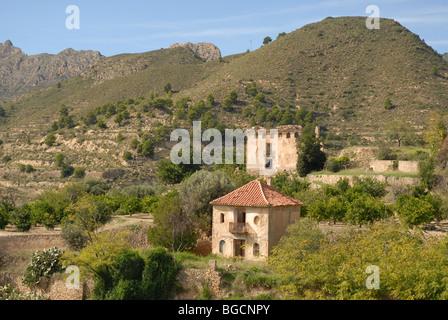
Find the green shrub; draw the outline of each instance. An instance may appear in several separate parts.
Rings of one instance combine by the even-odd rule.
[[[396,158],[395,154],[394,156],[392,150],[383,144],[377,149],[376,156],[377,160],[395,160]]]
[[[44,141],[45,144],[50,147],[54,145],[57,139],[55,135],[53,134],[49,134]]]
[[[173,256],[163,248],[159,247],[149,251],[145,258],[145,267],[142,276],[142,291],[145,298],[149,300],[166,300],[171,298],[173,287],[176,281],[177,269],[174,263]]]
[[[79,167],[75,168],[75,169],[73,173],[74,177],[80,179],[85,177],[86,172],[85,168]]]
[[[2,160],[4,163],[7,163],[11,161],[13,159],[9,156],[7,155],[3,157]]]
[[[74,167],[69,165],[63,164],[61,168],[61,178],[66,178],[72,176],[75,170],[75,168]]]
[[[57,273],[62,271],[62,267],[59,261],[63,253],[63,251],[56,247],[53,247],[47,250],[36,251],[32,256],[28,265],[25,273],[22,280],[22,283],[30,287],[34,287],[34,286],[39,284],[42,279],[50,277],[52,274]]]
[[[403,223],[410,227],[417,226],[422,224],[431,222],[435,218],[437,211],[433,204],[424,197],[418,198],[405,194],[401,194],[403,195],[398,196],[396,203],[396,209],[398,216]]]
[[[131,161],[133,158],[132,153],[128,151],[125,151],[123,154],[123,159],[126,161]]]
[[[418,176],[423,187],[427,188],[428,190],[432,190],[436,183],[435,168],[434,160],[430,157],[429,159],[419,162],[418,169]]]
[[[251,288],[255,287],[270,288],[274,287],[276,285],[277,281],[276,277],[262,273],[260,273],[260,271],[257,267],[253,267],[244,273],[243,278],[244,283],[247,287],[251,287]]]
[[[14,208],[13,207],[9,202],[5,201],[0,201],[0,230],[4,230],[6,227],[10,219],[10,215],[12,211],[13,213]]]
[[[394,105],[392,103],[390,98],[388,98],[390,97],[386,98],[384,106],[385,110],[390,110],[394,108]]]
[[[57,167],[61,167],[63,165],[64,159],[65,158],[63,153],[61,152],[60,152],[56,154],[56,165]]]
[[[80,225],[70,220],[66,219],[62,221],[61,230],[61,236],[66,243],[73,249],[77,250],[81,250],[86,244],[88,239],[84,231]]]
[[[331,158],[327,161],[326,165],[326,169],[331,172],[333,172],[335,173],[340,171],[342,167],[340,162],[336,159],[335,158]]]
[[[15,208],[15,210],[11,213],[10,220],[11,224],[13,224],[19,232],[26,232],[30,230],[32,225],[31,220],[31,212],[30,207],[28,204],[24,204],[19,208]]]
[[[205,283],[204,285],[203,283],[201,290],[199,294],[196,298],[196,300],[211,300],[213,296],[212,292],[208,284],[209,283]]]
[[[143,156],[148,158],[153,156],[154,154],[154,149],[155,145],[153,140],[149,138],[143,143],[141,153]]]
[[[29,203],[30,208],[31,212],[31,216],[32,224],[41,224],[47,229],[54,229],[55,225],[59,222],[59,218],[54,209],[49,203],[44,200],[36,200],[36,201]]]

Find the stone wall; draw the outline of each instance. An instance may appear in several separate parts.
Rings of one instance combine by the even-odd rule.
[[[419,162],[417,161],[399,161],[398,166],[398,170],[399,172],[410,173],[417,173],[418,171],[418,166]]]
[[[378,181],[387,183],[392,186],[404,186],[408,185],[412,186],[416,186],[420,183],[418,178],[404,177],[397,177],[381,175],[360,175],[356,176],[344,175],[313,175],[309,174],[306,178],[312,182],[315,181],[330,185],[334,185],[341,179],[347,178],[352,186],[355,177],[360,179],[369,177],[378,180]]]
[[[381,172],[392,171],[393,169],[394,161],[390,160],[372,160],[370,163],[370,170],[372,170],[374,172]]]
[[[203,285],[208,285],[209,288],[214,297],[220,297],[225,296],[227,292],[223,286],[221,273],[217,269],[217,265],[215,260],[210,260],[209,262],[210,266],[209,269],[184,269],[180,270],[177,276],[178,281],[181,282],[185,291],[177,296],[178,299],[195,299],[197,295],[201,290]]]
[[[374,172],[380,172],[394,171],[394,162],[393,160],[371,160],[369,166],[370,170]],[[396,171],[404,173],[417,173],[418,171],[418,161],[397,161],[398,165],[398,166],[395,170]]]

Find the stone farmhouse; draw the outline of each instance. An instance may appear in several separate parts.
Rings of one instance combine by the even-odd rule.
[[[211,202],[213,206],[212,235],[212,252],[223,257],[242,257],[248,260],[264,260],[268,257],[271,250],[285,233],[287,226],[300,218],[302,202],[281,193],[257,179],[226,195]]]

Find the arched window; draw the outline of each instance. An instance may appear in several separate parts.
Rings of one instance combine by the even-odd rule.
[[[220,253],[224,253],[225,249],[225,244],[226,244],[224,240],[220,241],[219,247],[219,251]]]
[[[261,217],[257,216],[254,218],[254,224],[257,225],[259,224],[260,218]]]
[[[295,134],[295,138],[299,138],[299,133],[296,132]]]
[[[290,137],[290,133],[287,133],[287,139],[291,138]]]
[[[254,243],[253,248],[253,256],[258,256],[260,255],[259,250],[259,245],[258,243]]]

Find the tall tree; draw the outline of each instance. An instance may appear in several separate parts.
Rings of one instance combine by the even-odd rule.
[[[307,134],[302,137],[299,146],[298,154],[297,171],[302,178],[312,171],[319,171],[324,168],[327,157],[325,153],[321,149],[321,144],[318,138],[317,138],[312,134]]]
[[[266,45],[272,42],[272,38],[268,36],[266,37],[265,37],[263,41],[263,45]]]

